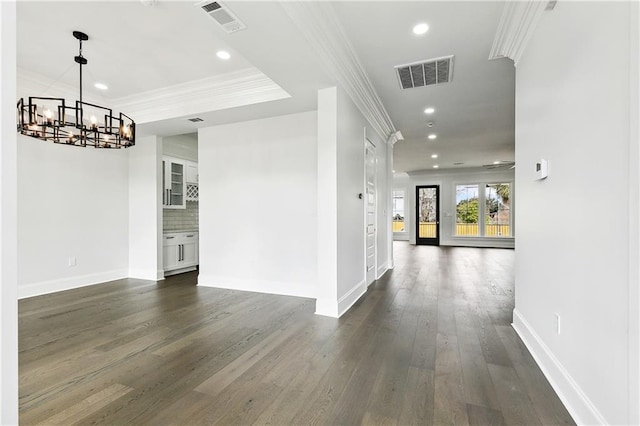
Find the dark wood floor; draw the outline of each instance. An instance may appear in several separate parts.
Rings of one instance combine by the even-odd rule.
[[[513,306],[513,250],[419,247],[396,242],[396,268],[370,287],[369,291],[341,320],[315,316],[313,300],[195,287],[195,273],[173,277],[159,284],[146,281],[124,280],[20,301],[20,424],[210,424],[459,424],[573,424],[572,420],[510,325]]]

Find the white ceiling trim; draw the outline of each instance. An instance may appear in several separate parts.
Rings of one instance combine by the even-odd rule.
[[[288,98],[289,94],[256,68],[250,68],[239,71],[184,83],[113,100],[113,106],[131,116],[137,123],[144,123],[214,111]]]
[[[393,146],[394,145],[399,141],[404,140],[404,137],[403,137],[401,132],[400,131],[396,131],[396,132],[391,134],[388,138],[387,143]]]
[[[283,8],[314,48],[320,63],[343,87],[367,120],[383,140],[387,141],[396,130],[382,102],[358,58],[331,5],[325,2],[282,2]]]
[[[537,24],[549,1],[533,0],[527,1],[506,1],[501,18],[497,29],[492,48],[489,55],[489,59],[508,58],[513,60],[516,67],[534,31]]]
[[[120,98],[112,99],[85,92],[83,101],[106,106],[116,112],[121,112],[129,116],[138,124],[170,119],[254,104],[288,98],[291,96],[256,68],[249,68],[239,71],[192,81],[151,91],[143,92]],[[46,96],[66,99],[69,104],[79,99],[79,88],[55,81],[36,73],[22,69],[18,69],[18,96]]]

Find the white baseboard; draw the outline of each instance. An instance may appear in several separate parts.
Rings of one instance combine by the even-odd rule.
[[[367,290],[367,286],[365,281],[362,281],[351,289],[343,296],[339,300],[324,299],[318,298],[316,301],[316,315],[326,316],[335,318],[339,318],[350,309],[353,305]]]
[[[338,317],[342,316],[342,315],[348,311],[351,307],[360,297],[366,293],[367,289],[366,281],[363,280],[346,293],[345,295],[338,300]]]
[[[21,299],[46,294],[103,283],[109,281],[128,278],[128,270],[127,269],[116,270],[59,279],[26,284],[22,285],[18,284],[18,298]]]
[[[378,267],[377,271],[376,280],[382,277],[387,270],[389,269],[386,262],[379,267]]]
[[[253,292],[309,298],[315,298],[315,285],[308,283],[292,283],[261,280],[255,280],[241,279],[230,277],[225,277],[210,275],[203,275],[201,271],[197,281],[197,286],[237,290]]]
[[[317,298],[316,301],[316,309],[315,314],[318,315],[330,317],[335,318],[339,318],[339,314],[338,303],[336,299],[331,299]]]
[[[458,237],[440,241],[440,246],[467,247],[494,248],[515,248],[515,242],[514,238],[486,238],[482,237],[476,238],[470,237],[462,238]]]
[[[128,276],[130,278],[146,280],[158,281],[164,279],[164,270],[157,270],[135,269],[130,269]]]
[[[520,337],[564,405],[576,423],[585,425],[600,424],[608,424],[595,406],[570,375],[555,356],[520,313],[517,309],[514,309],[512,326]]]

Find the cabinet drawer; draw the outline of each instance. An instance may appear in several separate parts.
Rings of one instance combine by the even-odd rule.
[[[179,232],[177,233],[169,233],[163,234],[163,245],[173,245],[186,243],[191,242],[198,242],[198,232]]]

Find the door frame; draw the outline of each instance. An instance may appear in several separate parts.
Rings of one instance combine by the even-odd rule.
[[[431,245],[440,246],[440,185],[417,185],[415,188],[415,229],[416,245]],[[436,189],[436,238],[420,238],[419,217],[420,204],[419,203],[419,194],[420,190],[425,188],[432,188]]]
[[[377,206],[378,197],[376,160],[377,156],[377,145],[366,136],[366,128],[365,128],[363,156],[364,163],[363,190],[363,198],[364,203],[363,210],[365,230],[364,235],[364,265],[365,283],[367,287],[374,282],[377,278],[378,258],[377,260],[378,247],[377,242],[378,236],[377,231],[378,227]],[[368,202],[367,195],[367,154],[368,144],[371,144],[374,161],[373,165],[374,169],[373,181],[374,189],[374,254],[373,279],[369,280],[367,275],[368,271],[367,264],[367,234],[368,230],[367,219],[367,207]]]

